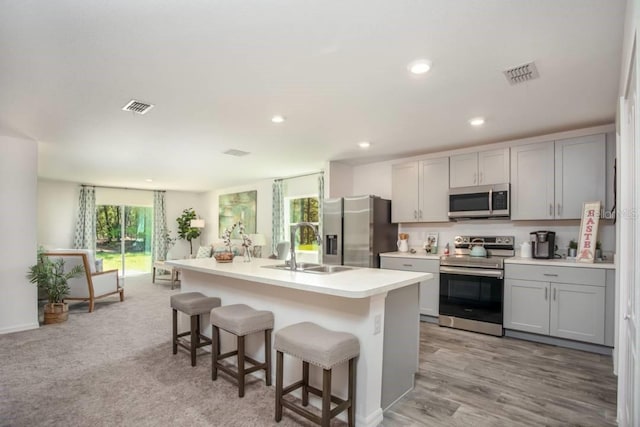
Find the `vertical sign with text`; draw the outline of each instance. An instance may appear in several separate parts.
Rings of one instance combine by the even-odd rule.
[[[600,216],[601,202],[597,201],[598,202],[587,202],[583,204],[582,217],[581,222],[579,242],[576,260],[578,262],[594,263],[595,258],[595,253],[599,220]]]

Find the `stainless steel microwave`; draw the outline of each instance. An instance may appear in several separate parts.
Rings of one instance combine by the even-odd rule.
[[[454,188],[449,189],[449,209],[448,216],[452,219],[479,218],[508,218],[510,215],[510,192],[509,184],[497,184],[493,185],[488,185]]]

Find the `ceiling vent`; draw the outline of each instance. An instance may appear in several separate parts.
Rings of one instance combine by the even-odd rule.
[[[239,157],[241,157],[250,154],[250,153],[245,151],[233,149],[230,149],[222,153],[224,154]]]
[[[502,71],[511,85],[514,85],[538,78],[539,78],[539,74],[534,61],[526,64]]]
[[[144,114],[154,107],[154,105],[135,100],[131,100],[130,102],[125,105],[122,109],[124,111],[130,111],[139,114]]]

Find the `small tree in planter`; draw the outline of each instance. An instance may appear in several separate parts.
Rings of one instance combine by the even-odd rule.
[[[64,302],[64,298],[70,291],[68,280],[79,276],[84,273],[84,267],[80,265],[74,267],[69,271],[65,273],[64,268],[64,261],[61,257],[55,261],[51,261],[49,257],[42,255],[39,251],[37,264],[30,267],[26,277],[32,283],[37,285],[39,289],[44,290],[48,296],[48,302],[44,307],[44,324],[58,323],[66,321],[68,317],[68,304]]]
[[[191,220],[197,219],[197,216],[193,208],[190,208],[183,210],[182,215],[176,219],[178,226],[178,235],[180,239],[188,240],[190,247],[190,255],[193,255],[193,251],[192,240],[198,238],[202,231],[198,228],[191,227]]]

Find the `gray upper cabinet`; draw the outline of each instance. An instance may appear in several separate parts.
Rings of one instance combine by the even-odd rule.
[[[450,162],[449,185],[452,188],[479,185],[485,185],[505,183],[509,183],[509,148],[498,149],[450,156]]]
[[[410,162],[392,166],[392,222],[396,223],[407,222],[414,222],[418,221],[419,185],[419,167],[418,162]]]
[[[599,201],[604,205],[606,189],[606,142],[605,133],[583,137],[555,141],[555,219],[579,219],[582,215],[582,206],[584,202]]]
[[[511,147],[511,220],[563,219],[580,219],[583,202],[598,201],[605,203],[606,175],[606,142],[605,133],[587,136]]]
[[[435,222],[448,221],[449,158],[445,157],[393,165],[392,170],[392,222]]]

